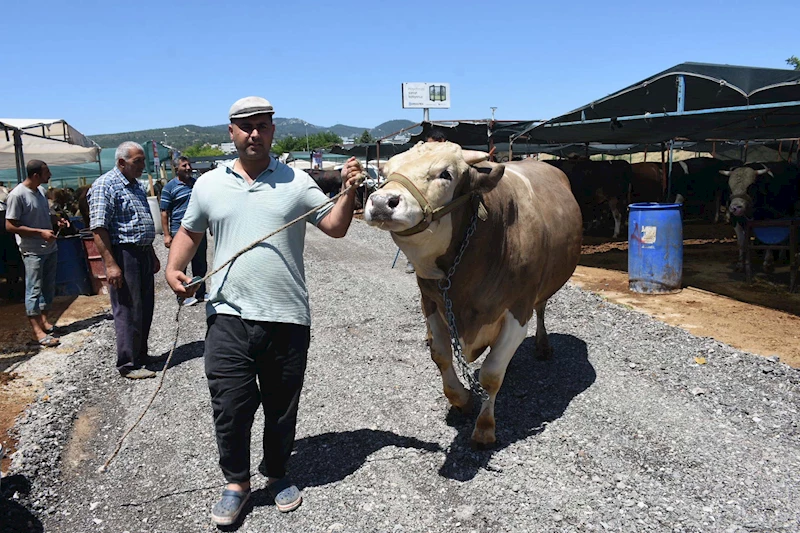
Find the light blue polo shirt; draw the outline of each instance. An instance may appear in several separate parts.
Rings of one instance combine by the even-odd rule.
[[[251,185],[230,166],[220,166],[202,175],[196,182],[182,225],[189,231],[200,233],[211,228],[214,238],[214,269],[256,240],[269,234],[285,224],[329,200],[307,173],[292,168],[271,158],[269,166]],[[240,316],[244,319],[310,325],[310,313],[303,259],[306,225],[301,221],[282,231],[244,254],[210,279],[207,314],[219,313]],[[317,225],[332,210],[332,203],[306,218],[307,222]]]

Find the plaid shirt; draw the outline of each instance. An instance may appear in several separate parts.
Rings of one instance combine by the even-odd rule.
[[[152,244],[155,238],[155,227],[146,194],[135,180],[132,184],[117,167],[98,178],[92,185],[87,196],[90,208],[90,229],[105,228],[109,233],[112,244],[130,244],[147,245]]]

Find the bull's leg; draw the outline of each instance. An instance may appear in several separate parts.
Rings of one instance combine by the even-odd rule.
[[[471,395],[458,378],[453,365],[449,328],[437,311],[426,317],[428,329],[428,343],[432,358],[441,373],[443,384],[443,391],[450,404],[467,413],[471,407]]]
[[[721,203],[722,194],[722,190],[718,189],[715,193],[714,212],[714,216],[713,221],[715,224],[719,223]]]
[[[545,360],[550,358],[552,354],[552,349],[550,346],[548,336],[546,331],[544,318],[545,314],[546,301],[535,308],[537,321],[536,338],[536,355],[538,359]]]
[[[741,272],[745,269],[745,231],[741,224],[737,222],[734,228],[737,237],[739,257],[736,269]]]
[[[508,310],[501,331],[481,367],[479,380],[488,397],[483,403],[471,437],[473,446],[480,448],[491,447],[495,442],[495,428],[494,405],[497,394],[502,384],[506,370],[514,353],[525,338],[527,331],[527,323],[521,325]]]
[[[614,231],[613,238],[617,238],[620,236],[622,224],[622,216],[618,208],[618,202],[617,198],[610,198],[608,201],[611,212],[614,219]]]
[[[773,249],[769,247],[765,252],[763,267],[764,272],[770,274],[774,272],[774,258]]]

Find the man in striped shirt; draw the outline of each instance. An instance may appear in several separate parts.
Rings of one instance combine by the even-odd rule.
[[[155,373],[144,366],[164,360],[159,358],[148,356],[148,338],[154,310],[154,274],[160,270],[160,263],[152,247],[155,236],[155,229],[146,194],[137,181],[145,167],[144,149],[136,142],[123,142],[115,152],[116,167],[99,178],[92,184],[87,196],[90,212],[90,228],[94,233],[94,242],[104,262],[116,332],[117,352],[117,368],[121,375],[130,379],[155,378]]]
[[[179,156],[176,161],[177,177],[168,182],[161,192],[160,204],[162,224],[164,231],[164,243],[166,248],[170,248],[173,236],[178,232],[189,202],[196,179],[192,177],[192,168],[188,156]],[[191,260],[192,276],[205,276],[207,271],[207,238],[204,234],[196,253]],[[196,293],[183,301],[183,305],[190,306],[205,301],[206,287],[203,282],[198,288]]]

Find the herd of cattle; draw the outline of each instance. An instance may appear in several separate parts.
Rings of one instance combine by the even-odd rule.
[[[699,157],[672,163],[670,195],[666,195],[662,164],[646,162],[630,164],[624,161],[554,160],[546,162],[559,168],[567,175],[583,215],[585,233],[594,232],[619,238],[624,222],[622,214],[630,202],[670,202],[684,204],[684,213],[699,215],[710,221],[720,222],[721,217],[734,224],[739,247],[738,270],[743,269],[745,253],[745,225],[747,220],[770,220],[800,216],[800,166],[788,162],[746,163],[735,160],[722,160],[706,157]],[[772,254],[766,253],[764,267],[769,271],[772,266]]]

